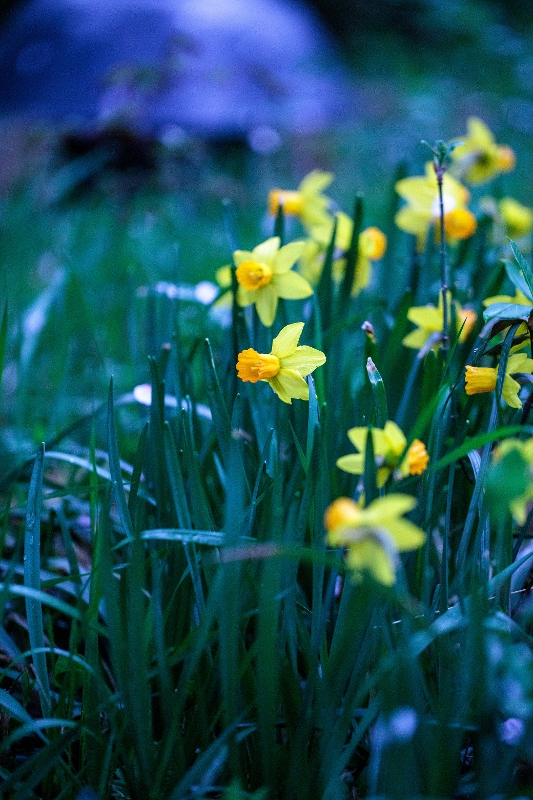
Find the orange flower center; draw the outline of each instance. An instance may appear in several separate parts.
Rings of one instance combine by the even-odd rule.
[[[326,510],[324,517],[324,521],[325,527],[328,532],[334,530],[342,525],[351,524],[358,525],[361,515],[361,509],[352,499],[345,497],[340,497],[331,504]]]
[[[426,469],[429,459],[429,457],[423,442],[415,438],[409,448],[407,454],[407,462],[409,474],[414,475],[420,475]]]
[[[236,270],[236,277],[239,284],[245,289],[251,291],[256,290],[270,283],[273,274],[271,268],[266,264],[249,260],[241,263]]]
[[[467,365],[465,375],[466,384],[465,389],[468,395],[491,392],[496,388],[497,380],[497,369],[488,367],[478,367]]]
[[[269,214],[273,216],[277,214],[278,210],[281,205],[285,214],[290,215],[297,216],[301,214],[303,206],[303,200],[300,192],[294,190],[288,191],[278,189],[274,189],[269,192],[268,201],[268,206]]]
[[[363,255],[372,260],[376,260],[382,258],[387,249],[387,239],[384,233],[377,227],[368,227],[360,234],[359,243],[360,249]]]
[[[508,146],[498,146],[497,151],[497,163],[500,170],[505,173],[513,170],[516,163],[516,159],[514,151]]]
[[[239,378],[244,381],[254,383],[260,380],[267,380],[276,376],[280,370],[280,362],[277,356],[270,354],[261,354],[251,348],[241,352],[238,357],[238,361],[236,366]]]
[[[475,217],[469,210],[461,208],[455,208],[444,215],[444,226],[446,236],[453,239],[458,239],[462,240],[470,237],[475,233],[477,226],[477,222]]]

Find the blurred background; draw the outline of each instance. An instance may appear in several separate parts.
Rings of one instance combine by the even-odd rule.
[[[273,231],[266,214],[266,194],[271,187],[294,188],[311,169],[333,171],[336,179],[328,193],[349,213],[357,191],[365,197],[365,223],[390,228],[396,170],[420,174],[429,152],[420,142],[464,135],[468,116],[481,116],[501,143],[509,144],[518,154],[517,167],[496,190],[533,206],[533,6],[525,0],[384,0],[377,3],[352,0],[119,0],[3,0],[0,13],[0,298],[9,301],[11,359],[4,374],[4,413],[30,422],[32,440],[41,441],[72,415],[101,398],[110,373],[123,390],[147,379],[146,354],[172,333],[167,311],[157,311],[163,321],[146,326],[149,303],[181,303],[181,333],[198,335],[207,323],[199,302],[184,300],[182,284],[214,279],[216,268],[230,261],[233,246],[252,247]],[[233,213],[228,237],[227,208]]]

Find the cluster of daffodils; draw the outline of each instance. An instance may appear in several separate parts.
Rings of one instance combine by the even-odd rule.
[[[509,146],[497,144],[491,131],[480,119],[473,117],[467,121],[467,134],[452,140],[450,148],[451,166],[442,177],[442,202],[444,218],[444,231],[447,242],[452,245],[473,236],[477,228],[477,217],[470,209],[471,193],[465,184],[473,188],[485,184],[502,174],[512,171],[515,166],[515,154]],[[398,227],[416,237],[417,249],[421,252],[425,248],[429,232],[432,228],[437,239],[440,233],[439,223],[441,208],[437,177],[433,162],[428,162],[425,167],[425,175],[406,178],[397,182],[396,190],[405,203],[396,216],[395,220]],[[520,239],[529,235],[533,228],[533,211],[510,197],[506,197],[497,202],[490,197],[481,197],[479,204],[480,212],[491,217],[495,223],[495,230],[501,230],[498,243],[505,246],[505,237]]]
[[[268,196],[268,211],[271,217],[295,218],[306,236],[284,245],[275,235],[250,250],[235,250],[232,265],[220,269],[216,277],[223,289],[235,288],[234,302],[243,309],[252,307],[265,328],[274,326],[280,300],[301,301],[311,297],[321,277],[327,252],[332,257],[332,279],[338,286],[344,279],[348,257],[355,270],[351,293],[356,297],[370,282],[373,264],[385,255],[388,240],[380,229],[372,225],[354,235],[354,223],[325,193],[333,178],[330,173],[313,171],[293,190],[273,189]],[[432,234],[438,242],[443,231],[447,246],[469,238],[476,233],[479,218],[490,219],[494,246],[502,257],[515,248],[505,237],[515,239],[524,253],[533,227],[533,211],[507,196],[497,201],[487,196],[479,198],[478,217],[470,210],[471,189],[513,169],[515,157],[510,147],[497,144],[491,132],[478,118],[468,119],[467,134],[443,146],[443,158],[435,149],[435,162],[427,162],[424,175],[397,181],[396,191],[405,202],[395,216],[396,226],[415,237],[418,252],[424,251]],[[379,497],[365,506],[362,479],[355,484],[354,498],[340,497],[327,508],[324,521],[328,545],[345,549],[347,565],[356,581],[367,573],[384,586],[394,585],[402,552],[418,549],[425,543],[425,533],[405,517],[417,504],[410,495],[387,493],[393,484],[410,476],[421,476],[429,465],[429,454],[420,439],[409,439],[395,422],[388,420],[383,427],[353,427],[346,434],[357,452],[340,456],[336,467],[354,476],[364,476],[368,437],[372,438]],[[285,325],[272,340],[268,354],[249,347],[239,353],[236,368],[241,382],[267,384],[284,404],[310,399],[307,377],[327,360],[323,351],[299,343],[304,329],[303,321]],[[533,299],[522,277],[517,278],[514,296],[503,294],[486,299],[485,320],[496,320],[495,345],[485,356],[478,350],[478,358],[494,359],[501,348],[501,330],[516,324],[516,338],[506,360],[501,397],[512,408],[522,408],[521,383],[533,381],[533,360],[523,350],[530,333],[525,324],[533,308]],[[402,339],[405,347],[417,350],[419,360],[448,341],[464,344],[477,322],[476,312],[454,300],[444,281],[435,304],[410,307],[406,317],[415,327]],[[465,371],[465,392],[470,395],[493,392],[498,384],[498,363],[490,365],[469,364]],[[510,440],[495,451],[495,461],[515,447],[528,464],[533,464],[533,438],[530,443]],[[514,499],[512,512],[518,522],[525,521],[527,505],[533,500],[533,470],[527,492]]]

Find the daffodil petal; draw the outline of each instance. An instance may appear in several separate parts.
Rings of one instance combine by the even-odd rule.
[[[404,519],[395,519],[394,522],[390,522],[387,527],[394,540],[399,551],[409,551],[419,548],[425,542],[426,538],[425,532],[409,521]]]
[[[333,179],[333,174],[316,170],[314,170],[306,176],[299,185],[298,190],[305,193],[319,193],[329,186]]]
[[[518,397],[518,393],[520,389],[520,384],[514,379],[510,375],[506,375],[503,383],[502,396],[506,403],[513,408],[522,408],[522,403]]]
[[[366,447],[366,440],[368,433],[368,427],[355,427],[348,430],[347,434],[349,439],[356,449],[360,452],[364,452]],[[375,430],[374,433],[375,436]],[[375,438],[374,441],[375,444]]]
[[[403,345],[410,348],[419,349],[424,346],[432,332],[421,328],[419,328],[406,335],[402,341]]]
[[[406,444],[406,438],[402,431],[396,423],[390,420],[386,422],[384,429],[384,435],[390,444],[393,453],[399,457],[405,448]]]
[[[425,236],[432,219],[430,211],[423,211],[409,206],[405,206],[398,211],[395,217],[395,224],[403,231],[419,236]]]
[[[303,377],[307,376],[318,367],[325,363],[326,359],[325,354],[314,348],[307,346],[298,346],[292,355],[282,358],[281,369],[288,369],[297,371]]]
[[[305,241],[295,241],[280,248],[278,252],[275,254],[272,265],[273,272],[279,275],[287,272],[301,256],[305,246]]]
[[[256,298],[255,302],[258,315],[263,325],[269,328],[273,324],[276,314],[278,299],[278,295],[271,283],[255,291]]]
[[[355,272],[354,281],[351,292],[352,296],[356,296],[359,292],[367,286],[370,280],[371,274],[371,263],[369,259],[363,255],[360,255],[357,260]]]
[[[271,378],[268,382],[274,391],[282,401],[288,404],[292,404],[291,395],[287,391],[284,385],[279,381],[279,372],[277,377]]]
[[[426,307],[413,307],[408,310],[407,316],[409,320],[419,327],[432,331],[437,331],[442,330],[443,320],[443,315],[441,310],[432,306],[428,306]]]
[[[238,250],[233,253],[234,264],[238,267],[242,262],[247,261],[252,261],[257,260],[251,251]]]
[[[284,327],[274,339],[272,343],[271,352],[280,359],[290,356],[296,349],[304,326],[303,322],[290,324]]]
[[[251,260],[265,263],[269,265],[272,263],[279,249],[280,241],[279,237],[275,236],[268,239],[264,242],[254,248]]]
[[[302,299],[313,294],[313,289],[306,279],[292,270],[280,275],[274,274],[272,278],[272,283],[279,297],[285,299]]]
[[[239,285],[237,289],[237,303],[242,307],[246,307],[255,303],[257,299],[257,291],[249,291],[240,285]]]
[[[360,475],[364,473],[364,455],[360,453],[358,454],[351,454],[340,457],[336,463],[337,467],[348,473]]]
[[[358,578],[363,571],[369,571],[376,581],[386,586],[392,586],[395,581],[395,571],[394,564],[391,558],[384,548],[376,541],[369,537],[350,545],[346,558],[347,565],[352,569]]]
[[[282,387],[284,392],[292,398],[307,400],[309,399],[309,388],[306,382],[299,373],[293,370],[282,368],[274,380]]]
[[[388,527],[386,521],[393,519],[411,511],[416,505],[416,500],[412,496],[404,494],[397,493],[395,494],[390,494],[385,497],[376,499],[367,506],[363,512],[362,524],[374,527]]]

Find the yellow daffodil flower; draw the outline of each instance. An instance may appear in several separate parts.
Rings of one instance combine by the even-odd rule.
[[[377,468],[377,481],[378,487],[383,486],[392,472],[398,479],[413,474],[419,475],[426,469],[429,459],[425,446],[418,438],[413,441],[403,459],[401,459],[406,447],[407,441],[405,436],[397,424],[389,419],[383,429],[376,428],[372,429],[374,452]],[[369,429],[365,427],[354,427],[348,431],[348,436],[351,442],[359,452],[341,457],[336,462],[339,468],[352,474],[363,474],[366,444]]]
[[[413,497],[402,494],[391,494],[386,497],[374,500],[366,508],[362,508],[352,500],[346,497],[337,498],[326,510],[324,520],[327,533],[327,541],[331,546],[347,548],[346,561],[356,580],[360,580],[365,572],[369,572],[376,581],[386,586],[392,586],[395,582],[400,552],[415,550],[422,546],[426,538],[425,532],[402,516],[415,508],[416,502]]]
[[[276,215],[281,204],[285,214],[296,216],[300,219],[305,228],[309,230],[313,226],[327,224],[330,218],[327,211],[331,202],[329,198],[321,193],[333,180],[333,174],[315,170],[308,174],[299,185],[297,190],[288,190],[274,189],[270,191],[268,199],[268,210],[271,215]]]
[[[283,402],[291,404],[291,398],[309,400],[309,387],[304,378],[327,361],[324,353],[312,347],[297,345],[305,323],[294,323],[284,327],[274,339],[270,354],[261,354],[252,348],[242,351],[238,357],[237,370],[239,378],[246,382],[266,381]]]
[[[515,156],[513,150],[507,146],[497,145],[490,130],[479,118],[472,117],[467,120],[467,136],[457,138],[459,143],[451,153],[455,169],[461,178],[474,185],[485,183],[500,174],[512,171],[515,166]]]
[[[443,323],[443,310],[442,295],[439,293],[438,306],[430,305],[410,308],[407,315],[409,320],[419,327],[403,338],[403,344],[407,347],[418,349],[422,348],[431,337],[434,347],[440,346]],[[462,328],[459,339],[461,343],[467,338],[477,318],[476,312],[469,309],[462,309],[459,303],[455,302],[457,326],[457,333]],[[451,309],[449,309],[448,319],[451,319]]]
[[[518,373],[533,373],[533,359],[528,358],[525,353],[513,353],[508,359],[502,390],[502,397],[509,406],[515,408],[522,408],[522,403],[518,396],[521,386],[511,375]],[[467,365],[465,369],[465,391],[469,395],[491,392],[496,388],[498,369],[489,367],[479,367]]]
[[[440,217],[440,204],[437,177],[436,178],[433,162],[427,162],[425,168],[425,176],[404,178],[395,184],[396,192],[408,203],[397,212],[395,219],[396,225],[401,229],[416,236],[419,252],[424,249],[429,228],[433,224],[438,228],[436,224]],[[445,230],[447,237],[456,239],[467,238],[475,232],[476,227],[475,218],[467,208],[470,197],[469,190],[446,172],[443,177],[443,204],[445,219],[448,218],[448,231]]]
[[[371,225],[360,233],[358,243],[358,255],[354,275],[354,280],[351,293],[354,297],[369,284],[372,266],[371,262],[382,258],[386,251],[387,245],[387,239],[384,233],[378,228]],[[312,236],[307,242],[300,263],[300,272],[315,286],[319,281],[322,270],[325,253],[331,239],[334,221],[330,220],[328,224],[313,227],[311,231]],[[353,221],[343,211],[336,214],[337,224],[335,243],[335,248],[338,254],[333,263],[332,277],[336,283],[340,283],[344,275],[346,260],[346,253],[350,246],[353,229]]]
[[[495,449],[493,453],[493,461],[498,462],[506,455],[513,450],[517,450],[520,454],[526,463],[529,482],[527,489],[523,494],[511,501],[510,506],[511,513],[518,524],[522,525],[526,522],[529,504],[533,501],[533,438],[524,441],[514,438],[510,438],[501,442]]]
[[[512,239],[517,239],[527,235],[533,230],[533,210],[523,205],[511,198],[507,197],[501,200],[498,205],[498,209],[505,226],[506,235]]]
[[[236,267],[236,277],[239,284],[237,295],[237,302],[244,307],[255,304],[260,321],[269,328],[274,322],[279,298],[286,299],[303,299],[313,294],[313,290],[308,281],[291,269],[301,255],[304,248],[304,241],[292,242],[280,248],[280,237],[272,237],[250,251],[235,250],[233,256]]]

